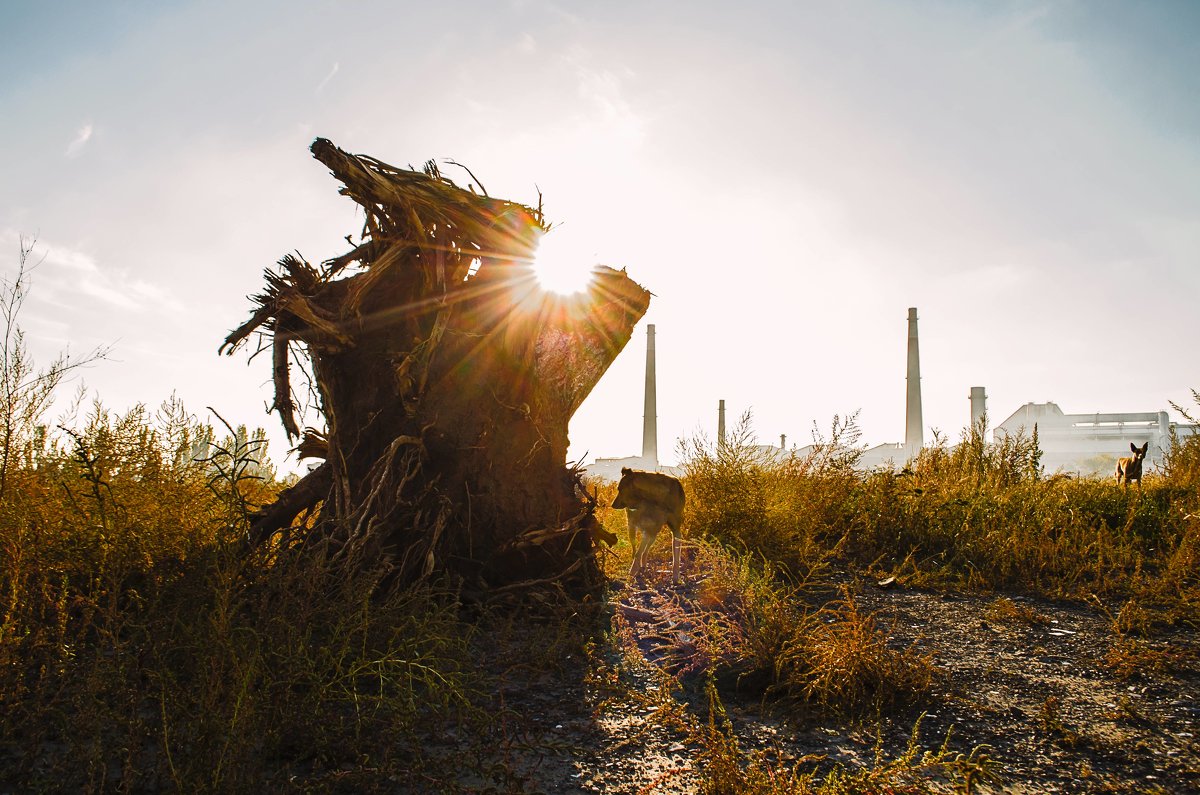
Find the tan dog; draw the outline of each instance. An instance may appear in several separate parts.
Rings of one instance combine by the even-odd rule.
[[[630,578],[637,577],[644,568],[646,555],[664,524],[672,531],[673,582],[678,583],[680,570],[681,530],[685,501],[683,486],[677,478],[665,474],[621,468],[622,477],[618,485],[618,493],[612,504],[613,509],[626,509],[631,545],[634,551],[630,572]],[[635,540],[640,533],[640,542],[635,547]]]
[[[1120,458],[1117,463],[1116,477],[1118,483],[1123,483],[1126,490],[1130,481],[1136,481],[1140,492],[1143,466],[1143,461],[1147,453],[1149,442],[1146,442],[1140,449],[1131,441],[1130,446],[1133,456]]]

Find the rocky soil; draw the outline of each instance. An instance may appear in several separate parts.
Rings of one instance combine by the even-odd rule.
[[[938,749],[949,734],[949,748],[965,752],[985,744],[1000,780],[977,791],[1027,793],[1129,792],[1197,792],[1200,783],[1200,636],[1194,631],[1157,632],[1150,640],[1121,637],[1099,609],[1018,598],[932,593],[867,583],[853,589],[860,609],[874,614],[895,648],[912,646],[931,655],[938,669],[932,693],[917,708],[876,721],[842,723],[830,719],[784,720],[759,701],[724,697],[740,748],[802,769],[863,766],[902,755],[918,722],[921,747]],[[458,784],[473,792],[683,793],[696,791],[703,745],[679,726],[706,722],[705,694],[695,681],[671,688],[663,639],[681,631],[677,624],[655,619],[665,602],[689,598],[698,575],[690,572],[691,580],[675,589],[614,591],[617,643],[568,661],[552,675],[537,671],[538,666],[509,665],[499,679],[496,729],[485,743],[446,736],[427,738],[461,763]]]

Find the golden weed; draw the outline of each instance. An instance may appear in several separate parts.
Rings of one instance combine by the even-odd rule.
[[[999,597],[990,604],[985,613],[986,618],[996,624],[1018,624],[1028,626],[1048,626],[1052,620],[1046,615],[1038,611],[1030,605],[1017,602],[1007,597]]]

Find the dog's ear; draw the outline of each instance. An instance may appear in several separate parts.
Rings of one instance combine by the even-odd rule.
[[[631,474],[632,470],[628,467],[622,467],[621,472],[622,476],[627,476]]]
[[[1144,456],[1146,454],[1148,450],[1149,442],[1148,441],[1142,446],[1141,451],[1141,452]]]
[[[1138,449],[1134,442],[1130,442],[1130,451],[1136,454],[1138,451]]]

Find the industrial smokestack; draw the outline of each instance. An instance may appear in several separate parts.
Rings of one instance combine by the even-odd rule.
[[[644,413],[643,444],[642,457],[646,465],[653,468],[657,466],[656,388],[655,341],[655,327],[652,323],[647,325],[647,345]]]
[[[923,425],[920,376],[917,308],[908,308],[908,353],[906,415],[906,452],[909,457],[915,457],[923,446]]]
[[[981,386],[971,387],[970,393],[971,419],[971,425],[972,429],[980,426],[986,415],[986,397],[985,388]],[[986,432],[986,427],[981,429]]]
[[[719,400],[718,425],[717,437],[719,446],[724,446],[726,437],[725,406],[725,400]]]
[[[780,445],[781,449],[786,449],[786,434],[780,434]]]

